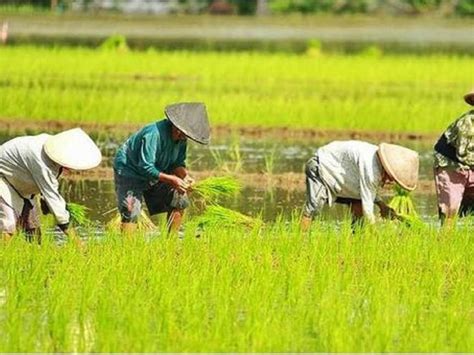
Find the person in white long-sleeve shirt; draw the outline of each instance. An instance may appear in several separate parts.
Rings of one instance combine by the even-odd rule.
[[[388,217],[394,213],[377,195],[379,187],[390,182],[395,182],[407,190],[415,189],[418,177],[419,160],[418,155],[415,151],[396,145],[383,143],[378,146],[363,141],[335,141],[318,149],[315,154],[306,164],[306,177],[307,197],[303,212],[302,225],[304,231],[308,229],[314,216],[319,214],[324,205],[333,205],[333,203],[344,203],[350,205],[354,223],[363,217],[371,223],[375,222],[374,206],[379,205],[383,217]]]
[[[86,133],[80,129],[76,128],[55,135],[41,134],[34,136],[26,136],[14,138],[0,146],[0,235],[12,235],[20,228],[30,235],[37,234],[39,230],[39,219],[33,199],[36,194],[41,194],[46,207],[54,216],[59,227],[67,234],[70,216],[64,198],[60,195],[58,178],[64,170],[83,170],[93,168],[101,162],[101,154],[99,149]]]

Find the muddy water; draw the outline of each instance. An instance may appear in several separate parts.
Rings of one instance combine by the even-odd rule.
[[[234,138],[215,143],[209,148],[193,144],[189,144],[188,160],[191,171],[215,170],[219,175],[223,169],[233,170],[237,166],[241,166],[239,172],[244,176],[254,173],[260,173],[281,174],[291,172],[302,173],[305,162],[314,152],[316,148],[328,142],[282,142],[241,139],[237,142]],[[289,215],[295,211],[300,211],[305,199],[304,186],[303,181],[298,187],[278,186],[271,187],[263,182],[261,187],[254,182],[245,188],[240,196],[224,201],[225,205],[251,215],[261,214],[265,220],[273,220],[278,214]],[[114,213],[105,213],[114,209],[116,205],[113,181],[107,180],[80,180],[78,181],[62,181],[61,188],[63,195],[69,200],[84,204],[91,209],[90,214],[93,219],[104,222],[112,217]],[[433,189],[414,193],[414,199],[420,214],[426,219],[433,220],[436,216],[436,200]],[[432,163],[430,143],[408,142],[405,145],[420,152],[421,162],[420,179],[428,182],[432,180]],[[118,145],[112,141],[101,145],[106,158],[103,166],[111,166],[112,158]],[[324,211],[328,218],[337,218],[348,211],[343,205],[338,207]],[[196,208],[190,208],[190,214],[199,213]]]

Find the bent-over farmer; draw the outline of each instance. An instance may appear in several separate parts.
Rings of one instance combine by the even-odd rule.
[[[0,147],[0,234],[5,235],[11,235],[16,232],[19,227],[24,230],[29,238],[35,236],[40,237],[39,215],[33,199],[36,194],[41,194],[43,205],[53,214],[60,229],[69,236],[76,237],[69,225],[70,216],[66,208],[66,202],[59,192],[59,184],[58,179],[61,174],[70,170],[84,170],[94,168],[100,164],[102,157],[99,149],[89,136],[79,127],[53,135],[45,134],[18,137],[8,141]]]
[[[130,233],[136,229],[137,220],[141,212],[142,199],[145,200],[150,215],[167,212],[168,216],[168,226],[171,231],[178,231],[185,209],[189,204],[187,189],[195,182],[188,174],[186,167],[187,137],[201,144],[208,144],[210,139],[210,129],[206,109],[204,103],[179,103],[170,105],[165,108],[165,119],[149,124],[128,138],[118,151],[114,161],[115,185],[123,232]]]
[[[371,223],[375,223],[374,205],[378,205],[384,218],[393,217],[394,212],[377,195],[378,189],[388,182],[395,182],[405,189],[410,191],[415,189],[418,177],[419,160],[418,155],[415,151],[397,145],[382,143],[378,146],[363,141],[335,141],[319,148],[311,159],[306,163],[306,191],[307,197],[303,212],[302,223],[303,231],[308,229],[314,216],[319,214],[325,204],[341,203],[349,205],[352,213],[353,223],[364,217]]]
[[[474,110],[471,110],[462,115],[449,126],[443,133],[437,142],[434,147],[434,172],[437,195],[439,216],[443,224],[446,219],[451,220],[458,214],[463,215],[474,212]],[[465,102],[474,107],[474,90],[464,96]]]

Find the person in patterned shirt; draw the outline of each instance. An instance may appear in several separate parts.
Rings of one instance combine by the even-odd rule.
[[[455,216],[459,215],[464,216],[474,211],[474,109],[472,109],[462,115],[449,126],[443,133],[434,147],[434,173],[437,196],[439,216],[443,225],[447,220],[452,221]],[[474,90],[465,95],[464,99],[467,104],[474,106]]]

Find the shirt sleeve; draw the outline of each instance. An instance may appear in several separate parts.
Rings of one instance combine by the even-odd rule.
[[[138,156],[138,170],[146,177],[152,179],[156,179],[159,177],[160,171],[155,167],[157,150],[159,145],[159,139],[158,135],[154,134],[147,134],[142,137],[140,142]]]
[[[187,143],[185,142],[183,142],[179,149],[178,155],[177,159],[175,163],[171,165],[170,170],[173,170],[179,167],[186,167],[187,147]]]
[[[363,160],[359,164],[359,171],[360,175],[359,184],[363,213],[364,215],[370,223],[375,223],[374,206],[374,202],[376,198],[377,192],[377,187],[370,177],[373,176],[372,165]]]
[[[29,163],[33,179],[38,187],[51,212],[53,213],[58,224],[65,224],[69,223],[70,215],[66,208],[66,202],[59,192],[59,183],[56,177],[48,167],[40,161],[32,159]]]

